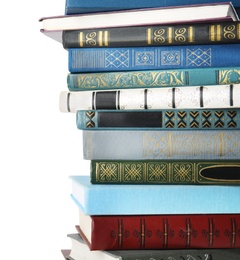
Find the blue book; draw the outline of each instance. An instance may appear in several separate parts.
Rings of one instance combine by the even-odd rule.
[[[71,176],[70,178],[72,182],[72,192],[71,197],[83,213],[89,215],[121,215],[176,214],[197,214],[240,213],[240,186],[217,186],[175,185],[140,185],[118,185],[110,184],[106,185],[102,184],[90,184],[90,176]]]
[[[141,47],[109,48],[72,48],[68,49],[68,55],[69,70],[71,73],[105,71],[126,71],[147,70],[186,69],[195,68],[226,67],[232,67],[239,66],[240,54],[240,44],[224,44],[220,45],[196,45],[174,46]]]
[[[169,131],[167,130],[163,131],[153,130],[146,131],[142,130],[134,131],[128,130],[124,131],[118,130],[111,130],[93,131],[83,130],[83,158],[89,160],[162,160],[160,159],[168,160],[173,159],[204,160],[202,159],[217,160],[223,159],[230,160],[240,160],[240,131],[236,130],[213,130],[209,131],[195,130],[182,131],[176,130]]]
[[[224,0],[217,0],[219,1],[213,0],[170,0],[166,1],[160,0],[131,0],[133,1],[125,0],[119,0],[115,1],[111,0],[90,0],[86,1],[82,0],[66,0],[65,5],[65,14],[70,14],[87,13],[96,12],[109,11],[140,8],[159,7],[165,7],[182,5],[201,4],[205,4],[219,2],[227,2]],[[240,7],[240,2],[237,0],[231,0],[232,4],[236,7]]]
[[[207,130],[240,129],[240,109],[222,109],[216,110],[212,109],[208,110],[204,109],[203,110],[199,109],[200,110],[145,110],[147,111],[137,110],[126,111],[120,110],[119,111],[113,110],[79,110],[76,114],[76,120],[77,128],[81,130],[177,130]]]

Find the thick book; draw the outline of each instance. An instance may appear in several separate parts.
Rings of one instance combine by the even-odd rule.
[[[128,160],[92,160],[90,164],[90,182],[93,184],[162,184],[177,184],[175,185],[183,184],[190,185],[188,184],[205,185],[240,185],[240,161],[238,160],[233,161],[229,160],[210,160],[206,159],[204,160],[136,160],[132,161]]]
[[[82,238],[77,232],[73,234],[68,234],[68,237],[72,240],[71,256],[73,256],[68,259],[81,260],[109,260],[113,259],[120,260],[202,260],[227,260],[225,259],[234,260],[239,260],[240,249],[236,248],[226,249],[211,249],[213,248],[203,249],[200,248],[196,249],[178,249],[170,250],[172,249],[150,250],[107,250],[109,251],[97,250],[91,251]],[[100,241],[103,239],[101,237]]]
[[[79,210],[79,224],[76,226],[77,230],[91,250],[122,250],[169,249],[209,248],[240,248],[240,236],[239,232],[240,218],[240,214],[200,214],[148,215],[128,215],[106,216],[93,216],[84,214]]]
[[[59,108],[61,112],[70,112],[75,113],[79,110],[146,110],[169,109],[235,109],[240,107],[240,84],[229,85],[192,86],[184,87],[174,87],[135,89],[124,89],[108,91],[61,91],[59,98]]]
[[[101,12],[86,14],[62,15],[57,16],[43,17],[38,20],[42,23],[42,29],[47,31],[64,30],[99,28],[103,28],[145,25],[154,24],[182,23],[192,21],[192,22],[203,21],[228,20],[238,21],[238,16],[231,2],[223,2],[221,3],[214,3],[179,6],[176,6],[161,8],[162,7],[121,10],[112,12]]]
[[[231,44],[236,43],[240,43],[240,21],[236,22],[223,22],[201,23],[194,23],[170,25],[142,26],[137,26],[110,28],[104,28],[84,30],[73,30],[63,31],[62,40],[63,46],[65,49],[74,48],[83,48],[81,47],[90,48],[113,47],[157,46],[172,45],[189,45],[196,44],[194,45],[207,44],[220,44],[227,43]]]
[[[76,112],[76,124],[78,129],[83,130],[190,130],[224,130],[222,129],[240,130],[240,109],[220,109],[216,110],[212,109],[208,110],[204,109],[200,110],[192,110],[146,110],[145,111],[139,110],[126,111],[122,110],[80,110]]]
[[[106,47],[102,48],[72,48],[68,49],[68,69],[70,73],[88,72],[123,71],[150,70],[183,69],[195,68],[228,67],[232,67],[239,66],[240,54],[240,44],[213,44],[209,45],[189,45],[167,46],[131,47],[126,47],[110,48]]]
[[[108,0],[100,0],[102,1],[94,0],[89,1],[79,0],[66,0],[65,5],[65,14],[72,14],[87,13],[107,11],[111,11],[131,9],[144,8],[163,7],[178,6],[196,4],[206,4],[218,2],[224,2],[227,0],[217,0],[219,1],[213,0],[170,0],[166,1],[158,0],[136,0],[132,1],[126,0],[114,0],[116,1]],[[240,7],[240,2],[237,0],[231,0],[232,4],[236,7]]]
[[[216,160],[224,159],[229,160],[240,160],[240,131],[236,130],[213,130],[209,131],[195,130],[181,131],[177,130],[173,131],[140,130],[136,131],[126,130],[127,131],[115,130],[92,131],[84,130],[82,131],[83,153],[83,158],[89,160],[171,160],[204,160],[202,159]]]
[[[240,186],[238,185],[179,185],[147,185],[143,184],[133,185],[97,184],[90,184],[90,176],[71,176],[70,179],[72,184],[71,197],[73,201],[81,212],[87,215],[131,215],[184,214],[240,214]]]
[[[67,86],[70,91],[103,90],[138,88],[149,88],[189,86],[219,85],[230,84],[240,84],[240,66],[236,67],[214,68],[204,68],[165,70],[152,70],[132,71],[110,72],[74,73],[69,73],[67,76]]]

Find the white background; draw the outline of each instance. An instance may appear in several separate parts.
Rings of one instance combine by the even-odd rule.
[[[78,220],[78,214],[77,207],[70,198],[71,188],[70,175],[89,175],[89,162],[82,159],[82,132],[76,128],[75,119],[75,114],[67,114],[59,112],[58,101],[60,91],[67,90],[66,80],[68,71],[68,63],[67,51],[63,49],[62,45],[40,33],[41,25],[38,21],[39,17],[64,14],[65,0],[44,0],[38,1],[20,0],[1,2],[1,38],[0,42],[1,48],[1,59],[0,128],[1,134],[0,147],[1,151],[0,172],[0,231],[1,247],[0,258],[11,260],[21,259],[30,260],[41,260],[46,259],[63,260],[61,249],[70,248],[71,243],[66,234],[76,232],[74,227]]]

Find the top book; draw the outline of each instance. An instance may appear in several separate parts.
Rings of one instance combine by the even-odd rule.
[[[180,6],[160,8],[155,8],[137,9],[108,12],[102,12],[87,14],[64,15],[60,16],[43,17],[38,21],[42,22],[42,32],[68,30],[99,28],[124,27],[129,26],[135,26],[159,24],[169,24],[193,22],[214,21],[218,20],[237,21],[238,17],[234,8],[230,1],[226,3],[220,3]]]
[[[96,0],[87,1],[81,0],[66,0],[65,5],[65,14],[75,14],[95,12],[109,11],[120,10],[132,9],[143,8],[162,7],[182,5],[198,4],[202,4],[213,3],[217,0],[170,0],[166,1],[158,0],[131,0],[133,1],[125,0],[100,0],[102,1]],[[240,7],[240,0],[231,0],[232,4],[236,7]],[[225,2],[225,0],[218,0],[218,2]]]

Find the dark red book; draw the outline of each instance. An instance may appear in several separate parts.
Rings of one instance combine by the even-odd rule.
[[[79,225],[76,226],[77,230],[91,250],[116,250],[123,249],[127,250],[134,249],[168,249],[201,248],[240,248],[240,214],[205,214],[183,215],[145,215],[101,216],[91,216],[80,213],[79,221]]]

